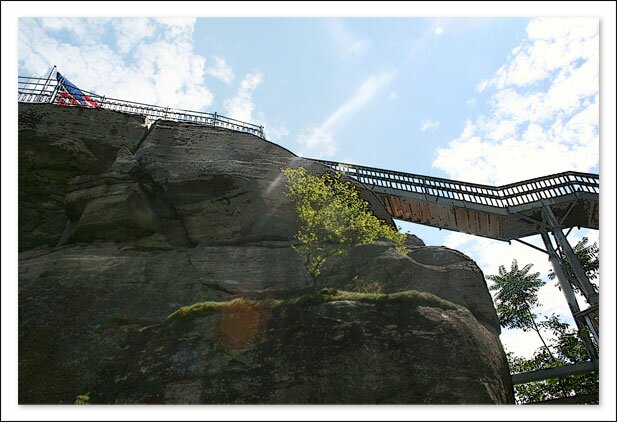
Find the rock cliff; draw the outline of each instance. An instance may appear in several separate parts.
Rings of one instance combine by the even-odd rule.
[[[254,136],[222,129],[164,121],[149,126],[144,118],[107,111],[20,103],[19,110],[19,403],[72,403],[77,395],[88,392],[92,403],[512,403],[513,393],[506,360],[498,335],[498,321],[480,269],[467,256],[447,248],[425,246],[419,239],[410,236],[408,256],[398,255],[387,241],[360,246],[329,262],[323,272],[322,284],[330,288],[317,293],[308,288],[310,278],[292,247],[298,222],[285,196],[281,167],[302,166],[317,174],[326,170],[322,165],[298,157],[283,148]],[[375,196],[361,185],[357,187],[381,219],[393,222]],[[366,293],[367,284],[379,286],[379,293]]]

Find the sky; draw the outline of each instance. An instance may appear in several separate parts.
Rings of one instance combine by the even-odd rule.
[[[155,18],[19,18],[16,30],[17,74],[46,76],[53,65],[78,87],[110,97],[179,108],[216,112],[236,119],[264,125],[266,138],[299,155],[484,184],[500,185],[569,170],[600,173],[600,143],[600,20],[596,17],[540,18],[489,17],[453,18],[394,17],[198,18],[171,17]],[[485,274],[496,274],[499,266],[517,259],[521,265],[531,263],[548,283],[540,291],[540,316],[555,313],[572,322],[563,294],[546,277],[550,267],[545,255],[528,247],[397,221],[400,230],[418,235],[429,245],[443,245],[460,250],[476,261]],[[535,334],[503,329],[501,338],[506,350],[528,357],[541,345]],[[598,231],[575,229],[569,237],[573,246],[584,235],[598,242]],[[524,240],[540,246],[539,236]]]

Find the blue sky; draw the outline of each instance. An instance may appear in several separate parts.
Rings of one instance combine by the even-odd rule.
[[[265,125],[268,137],[299,154],[490,184],[500,184],[564,170],[598,171],[597,54],[597,38],[593,28],[574,21],[519,18],[292,19],[220,18],[174,21],[151,20],[68,22],[64,20],[18,20],[19,15],[76,16],[115,15],[290,16],[399,16],[403,15],[452,16],[556,15],[601,17],[602,50],[602,193],[603,256],[614,257],[615,35],[615,4],[594,2],[530,3],[415,2],[345,3],[282,3],[182,2],[149,4],[123,3],[122,11],[104,4],[2,2],[2,141],[2,280],[17,280],[16,210],[9,207],[17,198],[16,144],[5,140],[15,138],[16,124],[3,124],[12,117],[16,121],[13,90],[15,74],[44,74],[53,63],[81,88],[121,98],[235,115]],[[549,266],[543,255],[529,248],[403,223],[401,228],[417,234],[429,244],[451,246],[471,256],[488,275],[515,258],[546,274]],[[2,283],[2,389],[3,417],[8,407],[16,418],[28,417],[8,392],[15,390],[17,350],[3,347],[17,342],[16,324],[10,324],[16,312],[16,283]],[[507,349],[529,355],[539,344],[532,335],[505,332],[501,338]],[[540,291],[546,313],[568,314],[561,293],[549,286]],[[614,353],[614,306],[603,306],[603,352]],[[601,405],[597,411],[616,413],[610,388],[614,390],[614,377],[602,376],[602,403],[613,403],[611,410]],[[614,278],[614,260],[602,259],[602,275]],[[326,418],[348,417],[350,409],[328,408]],[[431,408],[430,414],[465,416],[454,406],[448,410]],[[604,283],[602,297],[614,297],[614,283]],[[603,359],[603,374],[614,374],[614,361]],[[535,420],[541,408],[527,414],[518,408],[517,417]],[[366,407],[357,416],[392,414]],[[583,410],[588,418],[589,409],[568,409],[568,418]],[[575,231],[570,236],[573,242],[584,233]],[[129,409],[115,418],[131,418]],[[199,411],[191,418],[202,419]]]
[[[263,18],[132,18],[128,19],[23,18],[18,22],[18,59],[20,75],[45,75],[53,64],[80,88],[113,97],[173,107],[209,111],[264,125],[267,138],[305,157],[326,159],[495,185],[568,170],[597,172],[599,164],[599,40],[597,19],[459,18]],[[509,266],[514,257],[523,265],[531,261],[544,276],[550,268],[544,256],[530,248],[399,222],[400,229],[419,235],[427,244],[458,248],[476,260],[486,274],[495,274],[499,265]],[[507,349],[529,356],[540,344],[533,333],[506,330],[501,338]],[[550,282],[540,294],[544,314],[558,313],[569,320],[567,306],[560,292]],[[597,241],[597,231],[580,231],[572,236],[573,243],[584,234]],[[539,239],[527,239],[539,245]]]

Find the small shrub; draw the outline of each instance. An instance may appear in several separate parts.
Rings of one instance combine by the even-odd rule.
[[[76,396],[74,403],[74,404],[79,405],[85,405],[89,404],[90,399],[89,395],[90,393],[89,392],[84,394]]]
[[[315,287],[317,278],[321,275],[321,270],[326,260],[333,256],[344,254],[347,247],[370,243],[379,239],[385,239],[394,242],[398,252],[404,255],[408,252],[405,245],[406,235],[374,215],[368,202],[361,198],[354,183],[341,180],[341,174],[328,172],[320,176],[311,175],[302,166],[296,169],[290,168],[281,169],[288,182],[284,194],[292,201],[296,213],[300,221],[300,230],[294,235],[301,244],[293,247],[295,251],[304,256],[307,270],[311,276]]]

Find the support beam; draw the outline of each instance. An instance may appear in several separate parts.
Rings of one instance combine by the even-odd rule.
[[[543,253],[548,254],[548,252],[547,251],[540,248],[527,242],[523,241],[519,239],[512,239],[520,243],[530,247],[539,251]]]
[[[561,263],[548,234],[545,230],[541,235],[548,253],[550,262],[556,275],[560,285],[579,331],[579,336],[584,343],[588,353],[593,360],[598,358],[597,352],[589,337],[582,332],[582,329],[588,325],[575,316],[581,312],[572,287],[561,266]],[[587,327],[591,330],[596,330],[592,327]]]
[[[561,225],[565,222],[566,219],[569,215],[576,205],[578,201],[573,201],[566,212],[561,218],[559,222],[560,226]]]
[[[563,378],[572,375],[583,374],[597,371],[595,364],[591,361],[581,363],[540,370],[514,374],[511,375],[513,384],[515,385],[555,378]]]
[[[578,286],[588,302],[592,305],[598,304],[599,300],[599,296],[595,291],[579,261],[578,258],[564,235],[558,222],[550,207],[544,204],[543,209],[543,214],[551,227],[551,230],[557,243],[564,253],[574,272],[578,282]]]
[[[527,403],[523,403],[523,405],[565,405],[588,404],[598,404],[598,396],[591,394],[584,394],[582,395],[578,395],[560,398],[542,401]]]

